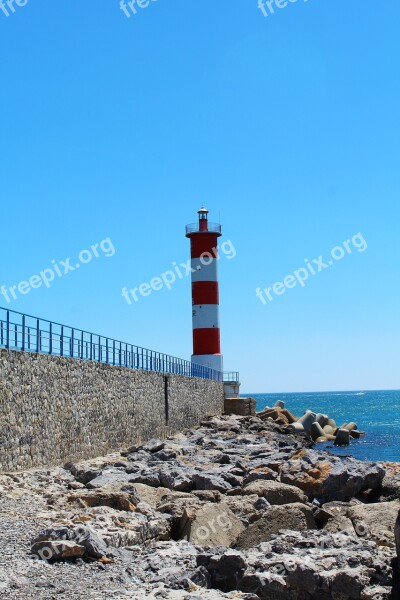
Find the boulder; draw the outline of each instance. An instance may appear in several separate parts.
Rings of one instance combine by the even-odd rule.
[[[53,561],[70,559],[82,557],[85,553],[85,548],[82,546],[72,541],[66,540],[61,541],[55,540],[44,540],[32,544],[31,549],[31,554],[43,560],[55,560]]]
[[[86,485],[88,489],[97,489],[102,487],[116,484],[121,483],[128,483],[131,477],[124,469],[118,468],[110,468],[101,472],[101,474],[89,480]]]
[[[223,479],[221,476],[205,472],[203,473],[195,473],[192,479],[195,489],[200,490],[215,490],[219,491],[223,493],[231,489],[232,489],[232,485]]]
[[[362,490],[380,488],[385,474],[384,468],[376,463],[364,461],[358,461],[353,458],[345,457],[337,457],[314,450],[304,449],[292,455],[291,460],[281,465],[281,482],[296,486],[305,492],[309,499],[317,498],[327,502],[331,500],[347,501],[359,494]]]
[[[308,529],[316,529],[316,526],[312,510],[303,504],[291,504],[280,506],[271,506],[265,510],[264,516],[248,527],[239,537],[236,547],[239,549],[251,548],[257,546],[261,543],[269,541],[272,538],[273,534],[277,534],[280,530],[285,530],[304,531]]]
[[[158,475],[161,486],[176,491],[190,492],[193,488],[193,484],[192,477],[193,469],[187,468],[172,467],[168,465],[163,465],[159,468]]]
[[[235,515],[226,503],[214,504],[216,503],[209,503],[197,508],[185,509],[179,524],[179,539],[185,539],[193,544],[206,547],[219,546],[229,547],[235,544],[237,540],[245,528],[241,521]]]
[[[59,542],[58,547],[65,541],[73,542],[78,546],[83,548],[82,556],[89,558],[101,558],[107,554],[107,547],[103,539],[92,529],[86,526],[80,526],[75,528],[65,527],[52,527],[42,530],[37,538],[32,541],[32,547],[38,548],[36,544],[44,542]],[[71,552],[78,551],[77,549],[70,545]]]
[[[395,548],[395,528],[396,522],[400,509],[400,501],[396,500],[391,502],[368,504],[363,504],[349,508],[346,514],[351,520],[357,535],[366,539],[375,541],[377,545],[391,548]]]
[[[292,503],[303,503],[307,501],[307,496],[299,488],[292,485],[288,485],[284,483],[273,481],[257,480],[245,486],[242,491],[243,495],[256,494],[264,498],[272,505],[284,505]]]

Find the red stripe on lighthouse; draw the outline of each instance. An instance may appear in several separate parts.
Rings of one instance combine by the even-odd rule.
[[[208,281],[201,281],[192,283],[192,305],[200,305],[219,304],[219,287],[218,282]]]
[[[217,241],[218,237],[215,233],[202,233],[197,235],[193,235],[191,238],[191,258],[200,258],[205,252],[209,256],[216,258],[218,258],[218,251],[217,247],[218,243]]]
[[[215,354],[220,354],[220,328],[212,328],[210,329],[202,328],[200,329],[193,329],[193,343],[194,355]]]

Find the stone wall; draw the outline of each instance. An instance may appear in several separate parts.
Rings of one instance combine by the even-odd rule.
[[[193,378],[128,369],[99,363],[55,356],[0,350],[0,472],[36,467],[62,464],[68,461],[105,455],[110,452],[136,444],[154,437],[164,437],[195,425],[208,415],[222,414],[224,409],[223,383]]]

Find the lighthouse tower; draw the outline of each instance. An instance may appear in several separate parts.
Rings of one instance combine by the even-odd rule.
[[[218,270],[218,239],[222,234],[220,224],[208,222],[208,211],[205,207],[198,211],[199,219],[197,223],[186,226],[186,237],[190,238],[191,246],[192,287],[193,321],[193,349],[192,362],[204,366],[209,367],[219,372],[223,372],[223,359],[220,346],[219,297]]]

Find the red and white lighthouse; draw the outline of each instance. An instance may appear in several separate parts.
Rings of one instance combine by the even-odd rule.
[[[220,224],[208,222],[208,211],[205,207],[198,210],[199,222],[186,226],[186,235],[191,242],[192,293],[193,315],[193,349],[192,362],[204,366],[209,367],[219,372],[223,372],[223,359],[220,346],[219,297],[218,270],[218,239],[222,234]]]

